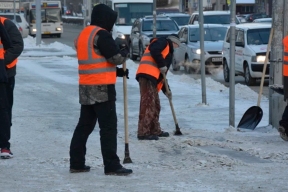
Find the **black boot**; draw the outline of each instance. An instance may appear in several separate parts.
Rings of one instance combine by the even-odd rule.
[[[85,166],[80,168],[76,167],[70,167],[70,173],[74,173],[85,172],[89,172],[90,170],[90,166],[83,165]]]
[[[169,137],[169,133],[167,132],[162,131],[158,136],[159,137]]]
[[[140,140],[157,140],[160,138],[156,135],[147,135],[145,136],[138,136],[136,137]]]
[[[125,176],[130,174],[133,173],[132,169],[127,169],[123,167],[121,168],[120,168],[114,171],[109,172],[105,172],[105,175],[112,175],[121,176]]]
[[[278,130],[278,132],[280,133],[280,137],[285,141],[288,141],[288,124],[284,121],[282,120],[278,123],[280,124]]]

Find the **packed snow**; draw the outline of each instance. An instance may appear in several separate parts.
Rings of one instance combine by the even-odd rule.
[[[135,79],[135,75],[138,64],[130,60],[126,61],[131,77],[127,80],[128,90],[128,108],[129,142],[130,156],[133,162],[123,166],[133,169],[134,173],[126,177],[114,176],[105,176],[100,148],[98,123],[87,142],[86,164],[92,167],[91,172],[73,174],[69,173],[69,147],[73,132],[78,121],[80,105],[78,101],[78,81],[77,60],[75,51],[70,47],[58,42],[48,45],[43,42],[37,46],[34,38],[24,38],[25,48],[19,59],[17,70],[11,144],[11,149],[14,154],[14,158],[0,161],[0,170],[1,192],[23,191],[32,192],[48,191],[121,192],[225,192],[287,191],[287,165],[288,153],[286,148],[288,144],[280,138],[277,129],[268,124],[268,98],[262,95],[261,104],[264,114],[262,120],[254,131],[244,130],[239,130],[229,125],[229,88],[209,77],[206,78],[207,105],[202,102],[201,80],[193,78],[184,74],[178,75],[169,72],[167,77],[173,96],[173,103],[178,123],[184,136],[174,136],[175,125],[168,100],[164,94],[160,93],[161,105],[160,122],[162,129],[171,133],[169,138],[161,138],[157,141],[137,141],[137,132],[139,105],[139,85]],[[256,105],[258,94],[245,85],[235,84],[235,124],[236,126],[247,109]],[[124,117],[123,94],[123,79],[118,77],[116,86],[117,92],[118,139],[118,154],[122,162],[124,158]]]

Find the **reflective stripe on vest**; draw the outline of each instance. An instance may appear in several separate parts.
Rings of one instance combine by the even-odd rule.
[[[1,36],[0,39],[0,59],[3,60],[4,60],[4,48],[1,40]]]
[[[77,55],[78,61],[79,85],[95,85],[116,84],[116,66],[110,63],[101,55],[97,54],[94,50],[94,38],[96,34],[97,34],[99,30],[106,30],[99,27],[90,25],[83,30],[80,34],[77,40]]]
[[[17,63],[18,59],[17,58],[10,63],[5,66],[8,68],[13,68]],[[4,17],[0,17],[0,20],[4,27],[4,22],[7,18]],[[5,51],[4,52],[5,54]]]
[[[145,74],[149,75],[153,77],[157,80],[158,79],[160,75],[160,71],[157,64],[153,58],[152,57],[149,50],[149,46],[148,46],[145,51],[143,55],[139,64],[138,71],[137,69],[136,75],[139,74]],[[163,51],[161,53],[164,59],[169,53],[169,45],[167,42],[167,45]],[[163,83],[163,81],[162,81],[157,84],[157,88],[158,92],[162,89]],[[154,39],[151,43],[157,40],[158,39]]]

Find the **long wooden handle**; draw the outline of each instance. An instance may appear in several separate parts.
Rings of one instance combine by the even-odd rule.
[[[273,27],[272,25],[269,37],[269,41],[267,46],[266,55],[263,68],[262,76],[260,86],[258,98],[257,106],[260,107],[260,103],[261,97],[263,90],[264,80],[266,72],[266,71],[268,60],[269,55],[270,51],[271,44],[274,31]]]
[[[175,124],[178,125],[178,124],[175,113],[172,101],[169,97],[169,101],[173,117]],[[166,76],[164,73],[162,73],[163,77],[164,83],[166,90],[167,93],[171,93],[170,92],[167,81]]]
[[[128,106],[127,91],[127,78],[124,74],[123,79],[123,91],[124,97],[123,95],[124,103],[124,118],[125,134],[125,143],[128,143],[128,111],[127,104]],[[123,64],[123,69],[125,74],[126,68],[126,60]]]

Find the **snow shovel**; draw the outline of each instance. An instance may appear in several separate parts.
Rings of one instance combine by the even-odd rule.
[[[125,153],[124,151],[125,156],[123,162],[123,164],[130,163],[132,163],[132,161],[130,157],[129,149],[128,134],[128,112],[127,103],[128,105],[127,98],[127,77],[125,76],[123,76],[123,85],[124,101],[124,117],[125,133]],[[125,73],[126,70],[126,60],[123,64],[123,69]]]
[[[182,135],[182,132],[180,130],[176,117],[174,109],[172,102],[172,99],[169,98],[169,101],[171,109],[173,115],[174,123],[175,121],[176,131],[175,129],[174,135]],[[170,92],[170,90],[169,90],[167,81],[166,76],[164,73],[162,73],[164,81],[165,87],[167,92]]]
[[[244,114],[239,123],[237,127],[247,129],[254,130],[261,120],[263,115],[263,111],[260,106],[260,102],[263,89],[264,82],[264,78],[266,73],[266,69],[268,60],[269,53],[270,51],[271,43],[273,35],[273,28],[272,26],[267,47],[266,55],[264,63],[261,81],[259,93],[258,98],[257,106],[253,106],[248,109]]]

